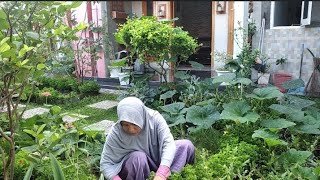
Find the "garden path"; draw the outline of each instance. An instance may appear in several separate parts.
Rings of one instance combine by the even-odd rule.
[[[91,131],[89,130],[96,131],[104,131],[106,134],[109,131],[114,123],[114,121],[106,120],[101,120],[101,121],[91,124],[84,128],[86,130]],[[63,122],[71,123],[84,118],[88,118],[90,116],[79,114],[66,112],[61,114]],[[36,115],[40,115],[50,111],[48,108],[39,107],[26,110],[22,116],[23,119],[27,119],[32,117]],[[116,106],[117,106],[118,102],[116,101],[104,100],[106,101],[103,101],[88,105],[86,106],[93,108],[103,109],[107,110]]]
[[[90,125],[84,128],[84,130],[89,131],[104,131],[106,135],[108,133],[114,123],[113,121],[107,120],[103,120],[101,121],[100,121],[96,123]]]
[[[107,120],[103,120],[96,123],[90,125],[84,128],[84,130],[104,131],[106,135],[108,132],[111,128],[114,123],[113,121]],[[103,101],[88,105],[88,107],[96,108],[100,109],[104,109],[107,110],[116,106],[117,106],[118,102],[116,101],[107,100]]]
[[[114,121],[106,120],[101,120],[101,121],[89,125],[84,128],[86,130],[99,131],[103,131],[106,133],[108,133],[114,123]],[[28,119],[36,115],[40,115],[51,111],[47,108],[42,107],[38,107],[36,108],[29,109],[24,112],[22,116],[22,119]],[[66,112],[61,114],[63,122],[71,123],[77,121],[81,119],[87,118],[90,116],[79,114]],[[98,102],[93,104],[87,105],[89,107],[107,110],[114,107],[118,105],[118,102],[116,101],[105,100],[105,101]],[[6,108],[4,107],[3,107],[1,112],[5,112]],[[25,107],[25,105],[20,105],[19,103],[19,107]]]
[[[103,101],[96,103],[88,105],[90,107],[102,109],[106,109],[105,110],[115,107],[113,106],[117,106],[118,102],[116,101],[104,100],[106,101]]]
[[[7,112],[7,107],[5,104],[4,106],[0,106],[0,113],[5,112]],[[27,105],[20,104],[19,103],[18,108],[22,108],[26,106]]]
[[[48,108],[37,107],[37,108],[30,109],[25,111],[22,116],[22,119],[27,119],[32,117],[36,115],[40,115],[45,113],[50,111],[49,110]]]
[[[71,123],[81,119],[89,117],[90,116],[80,114],[72,113],[64,113],[60,115],[63,116],[62,119],[65,123],[66,122]]]

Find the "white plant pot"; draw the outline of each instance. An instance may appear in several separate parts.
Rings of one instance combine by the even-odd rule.
[[[119,73],[121,73],[121,67],[109,67],[110,73],[110,78],[118,78],[119,77]]]
[[[157,71],[161,71],[162,69],[160,65],[156,62],[150,62],[149,65],[151,68],[156,70]],[[169,67],[169,66],[166,60],[163,65],[163,67],[166,71]]]
[[[168,62],[165,60],[162,67],[164,68],[162,69],[158,62],[149,62],[149,67],[154,70],[158,72],[160,72],[164,69],[166,73],[167,74],[163,74],[163,76],[161,76],[161,79],[164,80],[164,78],[168,79],[169,73],[167,73],[167,71],[169,68]]]
[[[119,73],[119,78],[120,84],[121,86],[125,86],[129,85],[129,79],[130,75],[126,73]]]
[[[224,75],[229,76],[235,73],[228,71],[216,70],[217,74],[217,76],[223,76]]]
[[[261,85],[267,85],[269,83],[270,73],[258,73],[258,84]]]

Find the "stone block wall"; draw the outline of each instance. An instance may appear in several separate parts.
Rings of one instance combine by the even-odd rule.
[[[307,83],[311,75],[313,68],[313,62],[312,57],[306,48],[309,48],[316,56],[320,57],[320,27],[315,28],[293,27],[289,27],[287,28],[271,29],[267,29],[265,32],[263,51],[269,59],[268,61],[271,65],[270,70],[268,70],[272,73],[280,70],[280,66],[276,66],[276,59],[283,57],[287,58],[287,62],[284,66],[284,71],[291,73],[294,79],[299,78],[301,57],[302,50],[303,50],[303,58],[302,71],[301,78]],[[304,49],[301,48],[304,43]]]

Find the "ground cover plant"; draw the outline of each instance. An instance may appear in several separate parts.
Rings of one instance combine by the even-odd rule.
[[[0,74],[0,104],[6,104],[8,111],[0,114],[0,151],[1,155],[0,168],[0,179],[100,179],[99,164],[100,156],[105,138],[104,132],[85,129],[88,125],[104,119],[117,121],[116,107],[108,110],[94,109],[86,105],[105,100],[116,100],[131,95],[141,98],[146,105],[156,109],[165,117],[176,139],[185,138],[191,139],[196,147],[196,163],[185,167],[181,172],[172,174],[169,178],[173,180],[182,179],[317,179],[320,174],[319,158],[320,154],[320,99],[283,94],[276,87],[253,87],[250,79],[235,77],[218,77],[202,80],[185,72],[179,71],[175,73],[176,82],[163,84],[155,88],[149,86],[148,79],[137,81],[134,86],[121,96],[110,94],[98,94],[99,88],[95,81],[79,82],[71,76],[57,76],[46,71],[56,54],[64,51],[52,48],[52,44],[76,39],[75,33],[87,28],[84,24],[71,28],[66,26],[61,19],[65,12],[80,5],[79,2],[66,3],[58,2],[22,2],[12,1],[0,10],[0,61],[1,65]],[[23,120],[22,113],[30,107],[49,107],[49,112]],[[64,123],[61,113],[77,113],[90,116],[73,123]],[[20,103],[27,104],[25,108],[17,108]],[[223,82],[227,84],[223,89],[219,85]],[[251,54],[244,53],[243,59]],[[176,28],[177,34],[181,30]],[[248,71],[251,67],[245,67]]]
[[[188,165],[179,173],[175,173],[168,179],[271,179],[316,179],[319,175],[319,133],[320,121],[319,99],[283,94],[275,87],[270,86],[262,88],[251,86],[251,80],[245,78],[227,77],[217,77],[210,81],[197,81],[190,76],[185,79],[186,83],[171,85],[163,91],[156,91],[150,95],[159,101],[148,101],[152,107],[157,108],[164,116],[172,130],[175,138],[189,138],[195,143],[197,150],[197,162],[193,165]],[[219,85],[223,82],[229,83],[222,92]],[[143,98],[149,99],[146,92]],[[208,91],[205,95],[200,93]],[[210,84],[210,89],[209,87],[204,84]]]

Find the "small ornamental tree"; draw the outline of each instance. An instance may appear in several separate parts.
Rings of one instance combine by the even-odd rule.
[[[115,34],[115,38],[118,43],[125,45],[131,56],[136,54],[139,59],[143,62],[145,62],[148,66],[150,61],[155,61],[161,68],[160,72],[156,71],[163,77],[164,77],[166,73],[166,69],[162,67],[164,66],[165,60],[176,63],[179,56],[179,60],[186,60],[191,54],[195,53],[198,46],[196,40],[180,27],[174,27],[171,25],[174,20],[168,21],[159,21],[153,16],[143,16],[141,17],[135,17],[127,19],[126,23],[120,26],[118,31]],[[163,79],[167,82],[166,78]]]
[[[78,26],[72,29],[66,25],[63,20],[66,11],[81,5],[81,2],[34,1],[35,2],[13,1],[0,2],[0,82],[0,103],[6,112],[1,114],[0,127],[0,151],[3,164],[2,174],[5,180],[14,179],[14,168],[16,149],[15,140],[15,136],[19,131],[19,123],[21,119],[23,111],[18,111],[18,105],[22,96],[24,96],[24,89],[33,85],[40,76],[44,75],[46,68],[46,61],[56,55],[60,50],[57,46],[58,42],[68,41],[76,38],[75,33],[83,29],[83,26]]]

